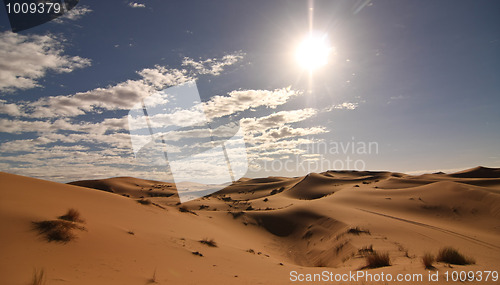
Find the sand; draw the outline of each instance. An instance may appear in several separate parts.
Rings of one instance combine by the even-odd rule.
[[[63,184],[0,172],[0,253],[0,284],[33,284],[33,273],[43,271],[45,284],[456,284],[444,280],[446,271],[500,271],[500,169],[477,167],[452,174],[426,174],[417,176],[388,172],[331,171],[293,178],[273,177],[254,179],[243,178],[232,185],[210,196],[180,204],[173,184],[127,177],[75,182]],[[50,241],[34,228],[33,222],[56,220],[70,208],[76,209],[84,221],[71,231],[75,238],[66,242]],[[306,274],[347,274],[359,271],[377,275],[421,274],[424,281],[378,282],[363,279],[347,281],[299,282],[294,278],[315,276]],[[475,260],[473,265],[450,265],[444,262],[434,263],[435,269],[430,271],[422,265],[421,257],[427,252],[435,255],[444,246],[451,246]],[[389,253],[391,266],[367,270],[365,256],[372,250]],[[429,272],[437,274],[439,281],[428,281]],[[499,284],[491,280],[470,284]],[[214,240],[215,247],[199,242]]]

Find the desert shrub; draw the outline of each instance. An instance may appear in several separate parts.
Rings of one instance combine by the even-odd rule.
[[[213,240],[215,239],[210,239],[210,240],[207,238],[204,239],[199,241],[201,243],[211,247],[217,247],[217,243]]]
[[[383,253],[373,252],[373,253],[366,256],[366,259],[367,263],[366,268],[377,268],[386,266],[390,266],[390,258],[388,253]]]
[[[353,227],[355,228],[350,228],[347,232],[347,233],[357,235],[359,235],[363,233],[366,234],[370,234],[370,231],[368,230],[363,230],[358,227]]]
[[[73,229],[85,230],[85,228],[77,223],[83,223],[84,221],[81,217],[80,212],[72,208],[67,211],[65,215],[59,216],[57,220],[49,220],[37,222],[33,222],[33,226],[35,230],[39,232],[40,235],[44,235],[47,241],[52,242],[50,241],[63,242],[68,242],[76,238],[76,235],[73,234]]]
[[[460,265],[475,264],[475,260],[471,258],[465,256],[460,253],[455,249],[451,247],[445,247],[440,250],[437,256],[436,260],[439,262],[443,262],[451,264]]]
[[[194,255],[198,255],[197,256],[203,257],[203,254],[197,251],[191,253]]]
[[[42,235],[44,235],[47,241],[66,242],[68,242],[76,238],[72,231],[74,229],[79,229],[83,230],[84,228],[72,222],[64,220],[50,220],[52,221],[47,221],[33,222],[34,228]]]
[[[57,217],[60,219],[68,221],[73,222],[83,223],[84,221],[81,217],[81,215],[79,211],[73,208],[70,208],[64,215]]]
[[[435,260],[435,259],[433,255],[429,253],[425,253],[423,257],[422,255],[422,262],[425,268],[428,269],[432,269],[434,268],[433,264]]]

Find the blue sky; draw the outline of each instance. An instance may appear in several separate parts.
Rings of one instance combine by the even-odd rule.
[[[76,8],[57,20],[17,34],[11,33],[5,10],[0,10],[0,170],[13,173],[64,182],[73,180],[125,176],[165,180],[171,180],[167,165],[156,165],[136,159],[131,144],[127,114],[136,103],[160,90],[194,80],[213,128],[221,130],[219,140],[223,141],[235,133],[239,125],[244,130],[249,169],[245,176],[256,177],[276,175],[293,176],[335,168],[399,171],[403,172],[452,171],[480,165],[500,167],[500,28],[500,3],[493,1],[313,1],[313,32],[326,36],[331,49],[328,64],[314,71],[310,80],[309,73],[298,65],[294,56],[299,43],[309,31],[308,1],[81,1]],[[361,148],[371,143],[372,149]]]

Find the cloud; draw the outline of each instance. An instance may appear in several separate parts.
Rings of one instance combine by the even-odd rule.
[[[397,95],[399,96],[392,96],[390,97],[388,102],[386,103],[389,104],[390,104],[397,101],[408,99],[410,97],[402,95]]]
[[[169,86],[179,85],[195,79],[200,74],[195,71],[183,69],[182,70],[169,68],[157,65],[152,68],[146,68],[136,73],[142,78],[134,80],[128,80],[109,86],[95,89],[70,95],[66,95],[46,97],[31,103],[25,107],[27,116],[36,118],[69,117],[81,115],[93,112],[107,110],[126,110],[131,108],[138,102],[156,92]],[[215,66],[224,66],[228,65],[228,58],[239,58],[239,56],[232,57],[226,55],[219,60],[214,58],[210,63]],[[56,113],[52,110],[58,110]]]
[[[25,35],[9,32],[4,32],[0,34],[0,61],[3,65],[0,69],[0,92],[12,92],[19,89],[22,90],[41,86],[38,81],[40,78],[44,77],[47,72],[51,71],[59,73],[69,73],[76,69],[90,66],[91,60],[77,56],[72,56],[64,55],[64,47],[61,43],[64,39],[55,36],[50,34],[46,35]]]
[[[146,84],[156,88],[160,89],[165,86],[171,86],[181,84],[194,79],[193,77],[188,75],[186,70],[170,69],[166,67],[158,65],[155,65],[154,68],[146,68],[142,70],[137,72],[143,79]]]
[[[327,131],[324,127],[298,128],[294,128],[287,126],[283,126],[276,129],[272,129],[265,132],[262,137],[266,139],[269,138],[269,139],[278,140],[285,138],[294,137],[298,137],[328,132]]]
[[[306,138],[296,138],[298,139],[293,139],[277,141],[271,141],[264,144],[260,144],[248,147],[247,150],[249,152],[249,156],[253,159],[258,159],[264,157],[271,157],[275,155],[294,154],[302,154],[306,152],[306,150],[300,149],[299,146],[303,145],[312,144],[316,142],[315,140]]]
[[[141,3],[133,2],[129,2],[128,6],[132,7],[133,8],[145,8],[146,6],[145,4]]]
[[[10,116],[20,116],[22,113],[18,105],[10,103],[11,104],[5,103],[8,101],[2,100],[0,98],[0,114],[6,114]]]
[[[312,117],[317,114],[318,110],[310,108],[288,111],[282,111],[258,118],[243,118],[240,122],[246,133],[245,140],[250,146],[247,148],[249,159],[253,161],[272,158],[276,160],[276,156],[295,154],[302,154],[306,151],[298,147],[309,144],[316,142],[311,138],[301,138],[301,137],[329,132],[326,128],[319,126],[304,128],[298,128],[290,126],[291,124],[303,121]]]
[[[67,22],[66,20],[75,21],[81,18],[85,15],[92,12],[94,10],[92,10],[87,6],[77,6],[75,7],[69,11],[64,13],[61,17],[54,19],[53,22],[60,24]]]
[[[189,109],[175,108],[172,110],[168,110],[151,102],[146,103],[147,106],[152,106],[150,110],[162,109],[161,112],[155,113],[148,112],[148,121],[152,129],[159,129],[169,126],[185,127],[194,125],[205,122],[205,117],[211,120],[229,115],[233,115],[249,109],[263,106],[270,108],[274,108],[285,103],[293,96],[301,94],[299,91],[292,90],[289,88],[283,88],[274,90],[241,90],[229,92],[228,96],[215,96],[205,103],[200,103],[193,106]],[[133,108],[138,112],[129,113],[128,121],[129,123],[129,130],[142,132],[148,128],[147,121],[139,105],[139,109]],[[152,97],[155,102],[164,103],[154,97],[161,97],[166,95],[156,94],[146,98],[149,102]],[[162,132],[159,130],[155,130],[155,132]],[[166,100],[169,100],[168,95]],[[194,134],[194,131],[189,132]],[[148,71],[148,74],[152,73]]]
[[[45,133],[68,131],[84,133],[103,134],[106,132],[125,130],[126,128],[126,117],[121,118],[105,118],[102,122],[96,123],[85,122],[75,123],[66,118],[61,118],[54,121],[44,120],[45,121],[36,120],[34,121],[20,120],[0,119],[0,132],[15,134],[30,133],[47,134]]]
[[[230,96],[214,96],[204,105],[205,113],[208,118],[217,118],[232,114],[252,108],[263,106],[274,109],[274,108],[287,102],[292,97],[303,93],[299,91],[293,90],[289,88],[280,88],[282,89],[270,90],[243,90],[233,91],[228,94]]]
[[[246,118],[241,120],[241,125],[247,133],[253,134],[258,133],[262,133],[266,130],[271,128],[275,128],[283,125],[297,122],[302,121],[311,117],[318,113],[316,109],[310,108],[305,108],[305,109],[289,111],[282,111],[275,113],[271,114],[267,116],[256,118]]]
[[[153,87],[141,80],[127,80],[127,81],[103,88],[98,88],[85,92],[81,92],[67,96],[55,96],[43,98],[30,104],[28,108],[30,109],[29,116],[36,118],[67,117],[71,117],[85,114],[90,112],[94,112],[99,108],[106,110],[118,110],[131,108],[135,103],[148,96],[150,93],[155,91]]]
[[[13,173],[62,182],[66,182],[84,179],[93,179],[106,178],[120,176],[132,176],[163,181],[173,180],[167,170],[166,172],[164,167],[153,167],[150,165],[142,165],[137,162],[130,153],[121,154],[120,152],[105,150],[95,150],[89,151],[88,147],[82,145],[42,147],[38,146],[33,141],[19,140],[9,144],[12,150],[19,150],[27,153],[20,154],[16,153],[11,155],[8,154],[3,143],[1,147],[2,155],[2,163],[0,165],[0,169]],[[127,164],[127,168],[122,166]]]
[[[334,110],[332,109],[356,110],[354,109],[357,109],[359,104],[357,103],[347,102],[346,102],[339,104],[335,104],[328,107],[323,110],[327,112]]]
[[[96,172],[105,177],[129,175],[144,178],[160,179],[158,177],[172,178],[165,170],[164,156],[152,156],[142,160],[135,160],[130,138],[147,141],[152,138],[123,132],[128,128],[129,119],[141,119],[128,117],[99,119],[93,118],[91,123],[85,119],[99,112],[99,117],[110,115],[105,111],[129,110],[138,102],[147,97],[157,105],[166,104],[171,98],[157,98],[151,95],[170,86],[174,86],[194,80],[201,74],[218,75],[229,65],[233,65],[243,57],[242,53],[236,53],[217,58],[202,60],[184,59],[182,68],[178,69],[158,65],[138,71],[136,79],[131,79],[111,85],[68,95],[59,95],[42,98],[33,102],[20,102],[13,104],[0,99],[0,112],[12,118],[0,118],[0,132],[16,135],[22,134],[23,139],[12,140],[0,144],[0,153],[3,163],[0,167],[15,173],[59,181],[93,178]],[[306,128],[296,127],[292,124],[309,119],[319,112],[315,109],[308,108],[300,110],[282,111],[259,117],[244,118],[240,122],[242,129],[246,131],[245,137],[249,159],[270,159],[274,156],[301,154],[305,152],[300,146],[313,143],[315,139],[303,137],[328,132],[323,126],[314,126]],[[198,112],[202,110],[208,119],[217,125],[217,119],[236,114],[259,107],[273,109],[285,104],[293,97],[301,95],[301,91],[293,90],[289,87],[272,90],[235,90],[223,95],[214,96],[206,102],[200,103],[196,110],[177,110],[171,114],[158,113],[152,122],[154,127],[161,127],[166,122],[181,125],[192,116],[192,111]],[[167,140],[168,145],[169,152],[185,154],[187,148],[211,148],[214,142],[203,139],[212,134],[216,143],[232,135],[238,124],[233,124],[219,126],[210,132],[195,128],[178,130],[170,133]],[[186,138],[200,143],[186,143]],[[205,163],[206,159],[193,162],[196,164]],[[132,123],[140,128],[148,127]],[[154,122],[160,122],[160,126],[155,126]],[[63,168],[64,175],[58,174]]]
[[[443,172],[448,174],[464,170],[465,169],[467,169],[467,167],[462,167],[464,168],[455,168],[437,169],[432,169],[408,171],[403,172],[406,174],[415,175],[417,175],[428,174],[440,172]]]
[[[159,65],[136,72],[140,78],[134,80],[130,79],[110,86],[64,96],[49,96],[30,103],[22,101],[12,104],[5,100],[0,100],[0,112],[8,117],[0,118],[0,132],[16,135],[22,134],[23,139],[15,139],[0,143],[0,154],[3,162],[2,169],[10,172],[59,181],[68,181],[69,176],[79,180],[83,177],[94,178],[96,168],[105,177],[122,175],[126,173],[131,176],[147,178],[170,177],[165,171],[165,162],[157,161],[160,157],[152,157],[143,161],[134,159],[132,149],[130,134],[123,132],[128,126],[127,117],[101,119],[97,123],[94,116],[91,123],[86,117],[77,118],[74,116],[98,113],[108,116],[107,110],[126,110],[146,96],[158,104],[165,104],[165,100],[158,101],[151,95],[168,86],[172,86],[196,79],[200,71],[190,66],[183,69],[172,69]],[[208,63],[204,63],[206,68],[217,73],[220,66],[227,66],[235,57],[227,56],[219,59],[213,59]],[[174,139],[181,139],[186,136],[203,137],[204,133],[196,130],[179,132]],[[168,146],[169,152],[182,152],[183,146]],[[216,129],[218,135],[229,135],[230,131],[221,127]],[[49,173],[61,173],[64,167],[64,175],[53,175]],[[211,64],[217,67],[211,69]]]
[[[232,65],[243,58],[244,53],[240,52],[239,53],[226,55],[220,60],[215,59],[211,59],[196,61],[190,58],[185,57],[182,63],[182,66],[190,66],[194,68],[199,74],[203,74],[220,75],[220,74],[225,66]]]

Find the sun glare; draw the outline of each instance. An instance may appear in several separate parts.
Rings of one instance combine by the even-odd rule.
[[[329,55],[331,48],[328,43],[326,35],[322,36],[314,35],[311,34],[302,41],[299,45],[296,51],[296,57],[297,61],[301,67],[312,71],[318,68],[327,64]]]

